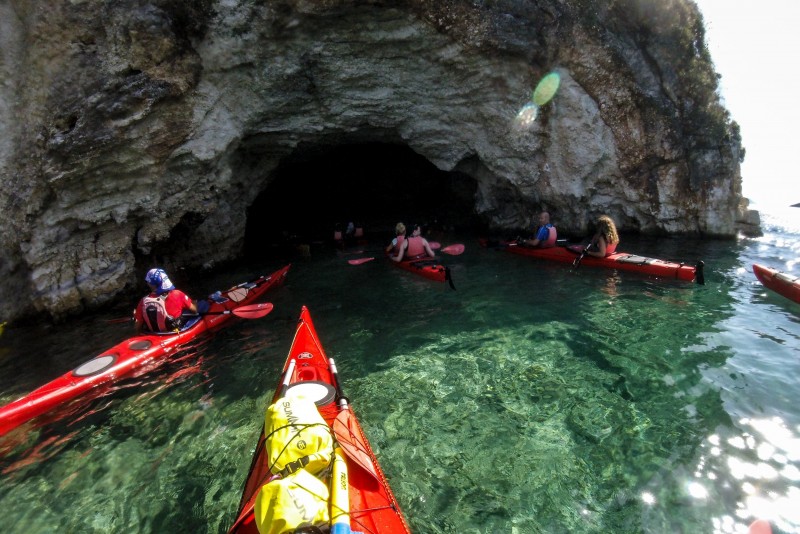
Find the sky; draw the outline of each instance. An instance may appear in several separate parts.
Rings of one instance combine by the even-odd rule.
[[[742,165],[743,195],[751,200],[752,208],[783,207],[800,202],[800,82],[800,0],[695,0],[705,19],[706,39],[716,70],[722,77],[720,90],[725,106],[739,125],[746,154]]]

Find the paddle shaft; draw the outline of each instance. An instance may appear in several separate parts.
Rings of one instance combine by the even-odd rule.
[[[130,317],[110,319],[107,322],[113,324],[129,322],[133,322],[134,320],[133,316]],[[201,314],[197,315],[212,315],[233,314],[232,310],[224,310],[226,311],[214,312],[208,312]],[[191,317],[195,315],[191,315]]]
[[[285,395],[287,391],[293,375],[296,364],[295,359],[291,359],[285,373],[279,389],[274,396],[273,403]]]
[[[573,261],[573,267],[577,269],[580,265],[581,262],[583,258],[587,253],[589,249],[592,245],[592,243],[589,243],[582,251],[580,255]]]
[[[257,304],[247,305],[238,307],[231,310],[215,311],[208,311],[201,313],[187,315],[184,317],[194,317],[198,315],[202,316],[207,315],[234,315],[241,318],[248,319],[255,319],[263,317],[270,313],[273,308],[272,303],[259,303]],[[107,322],[111,324],[129,322],[134,322],[134,316],[129,317],[110,319]]]
[[[460,244],[455,244],[444,248],[439,251],[449,255],[461,255],[464,251],[464,246]],[[375,259],[375,257],[364,257],[366,258],[352,259],[347,261],[351,265],[360,265],[366,263]]]

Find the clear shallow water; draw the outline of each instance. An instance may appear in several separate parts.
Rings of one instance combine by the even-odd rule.
[[[57,423],[0,439],[0,506],[11,532],[224,532],[233,519],[265,408],[289,348],[301,304],[308,305],[328,354],[337,358],[345,388],[415,532],[708,532],[743,532],[754,517],[765,517],[786,532],[800,531],[800,407],[795,399],[800,375],[800,306],[762,288],[750,271],[753,261],[800,273],[800,237],[795,210],[765,224],[766,236],[756,240],[681,243],[677,240],[626,239],[623,250],[664,258],[705,259],[707,284],[700,286],[590,268],[577,270],[478,247],[474,236],[435,236],[445,244],[464,241],[468,251],[450,261],[457,292],[376,261],[355,267],[332,251],[314,250],[310,260],[296,258],[286,286],[269,296],[276,310],[264,319],[239,322],[191,346],[148,375],[121,383],[117,391],[74,409],[73,424]],[[0,401],[7,402],[75,366],[128,335],[129,325],[108,324],[110,313],[44,329],[8,329],[0,339]],[[277,260],[264,265],[242,265],[191,285],[196,296],[281,267]]]

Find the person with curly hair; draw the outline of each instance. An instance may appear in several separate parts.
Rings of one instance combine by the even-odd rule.
[[[601,258],[606,257],[614,253],[619,242],[619,236],[614,222],[608,215],[600,215],[595,222],[596,232],[586,250],[587,254],[592,256]]]

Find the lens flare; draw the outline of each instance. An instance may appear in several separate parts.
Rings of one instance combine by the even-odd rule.
[[[538,112],[538,108],[533,102],[527,102],[520,110],[517,114],[514,121],[515,127],[518,129],[527,129],[535,122]]]
[[[560,84],[560,75],[556,72],[551,72],[543,77],[538,84],[533,93],[532,100],[534,104],[540,107],[546,104],[555,96]]]

